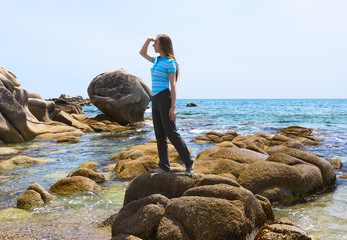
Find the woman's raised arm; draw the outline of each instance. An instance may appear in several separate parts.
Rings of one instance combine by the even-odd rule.
[[[146,42],[144,44],[141,49],[139,53],[140,53],[140,55],[149,61],[153,63],[152,56],[148,54],[148,47],[151,41],[153,41],[154,43],[155,39],[153,38],[147,38]]]

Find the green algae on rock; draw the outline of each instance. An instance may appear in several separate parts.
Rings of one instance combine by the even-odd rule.
[[[31,214],[25,210],[16,208],[9,208],[1,210],[0,211],[0,221],[6,221],[17,220],[26,219],[31,217]]]
[[[72,194],[78,192],[91,191],[96,190],[100,190],[101,188],[96,182],[88,178],[80,176],[74,176],[72,177],[67,177],[60,180],[50,187],[49,192],[59,194]]]
[[[23,209],[30,210],[39,207],[43,206],[46,203],[50,201],[56,197],[52,195],[47,192],[43,187],[38,184],[33,184],[29,186],[29,187],[24,193],[24,194],[19,197],[17,201],[17,207]]]

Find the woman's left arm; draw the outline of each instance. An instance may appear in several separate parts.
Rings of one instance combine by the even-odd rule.
[[[169,118],[172,122],[173,121],[175,120],[177,115],[176,110],[176,73],[172,72],[169,73],[169,78],[171,90],[171,107],[169,113]]]

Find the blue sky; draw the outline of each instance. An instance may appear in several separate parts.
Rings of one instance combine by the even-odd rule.
[[[151,87],[150,70],[151,64],[141,57],[138,53],[147,37],[154,37],[162,32],[170,35],[173,41],[175,53],[182,70],[178,84],[178,98],[347,98],[347,0],[217,0],[211,1],[197,0],[157,1],[153,0],[139,1],[79,0],[72,1],[0,0],[2,24],[0,43],[0,64],[14,73],[25,89],[42,94],[46,98],[59,97],[61,93],[87,97],[87,89],[92,79],[98,74],[123,68],[142,79]],[[154,55],[153,47],[149,52]]]

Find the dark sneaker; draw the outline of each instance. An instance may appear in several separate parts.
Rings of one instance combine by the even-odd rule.
[[[185,172],[185,175],[190,176],[192,176],[194,171],[194,169],[192,168],[187,168]]]
[[[170,171],[165,171],[165,170],[159,167],[156,168],[149,171],[151,173],[166,173]]]

